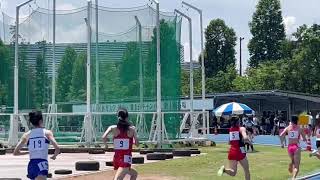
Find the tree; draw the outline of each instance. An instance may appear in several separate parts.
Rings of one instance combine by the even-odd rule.
[[[35,108],[34,103],[34,82],[35,76],[34,69],[29,66],[26,62],[27,56],[27,44],[26,44],[22,42],[20,45],[19,52],[19,73],[18,77],[19,79],[19,83],[18,87],[19,87],[18,91],[19,101],[19,108],[24,109],[28,109]]]
[[[71,86],[70,90],[69,99],[72,100],[85,101],[86,97],[86,60],[87,56],[86,53],[80,53],[77,58],[73,65],[73,70],[72,75]]]
[[[58,69],[57,86],[57,100],[60,101],[68,101],[68,95],[70,92],[72,78],[73,70],[73,64],[75,61],[77,57],[77,53],[76,52],[73,48],[69,47],[67,47],[64,53],[64,55]]]
[[[9,55],[10,51],[9,50],[4,44],[2,40],[0,38],[0,105],[4,105],[7,104],[8,106],[9,90],[10,76],[12,72],[12,65],[10,61]]]
[[[206,77],[211,78],[218,74],[219,71],[226,71],[229,65],[233,66],[236,60],[235,55],[236,54],[235,50],[236,40],[237,40],[236,35],[233,29],[227,26],[222,19],[215,19],[211,21],[206,29],[205,34],[206,41],[205,46],[205,67]]]
[[[184,96],[189,96],[190,94],[190,76],[189,71],[185,70],[181,70],[181,95]],[[201,95],[202,90],[201,87],[201,69],[195,69],[194,72],[194,94],[197,95]]]
[[[49,79],[46,72],[47,72],[47,66],[45,62],[44,55],[39,53],[36,58],[35,77],[35,102],[36,108],[43,108],[43,104],[46,102],[48,102],[49,96],[48,98],[49,90]]]
[[[226,71],[219,71],[217,75],[215,77],[207,79],[207,91],[208,93],[219,92],[229,92],[233,90],[233,84],[234,78],[235,80],[237,76],[237,72],[234,66],[235,65],[229,65]]]
[[[250,60],[249,65],[252,67],[257,67],[259,63],[264,62],[270,60],[278,60],[282,58],[281,46],[282,42],[285,38],[285,30],[283,22],[282,14],[281,10],[280,1],[278,0],[260,0],[257,5],[255,13],[253,14],[252,21],[249,23],[251,35],[253,36],[248,45],[250,56]]]

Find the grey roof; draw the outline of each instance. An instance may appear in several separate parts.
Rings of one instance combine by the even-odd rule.
[[[205,97],[210,98],[215,98],[234,97],[242,97],[258,99],[264,99],[268,98],[272,96],[274,97],[285,98],[289,99],[292,98],[300,99],[314,102],[319,103],[320,103],[320,97],[319,95],[304,93],[295,92],[291,91],[273,90],[264,90],[262,91],[255,91],[239,92],[235,92],[217,93],[209,94]],[[195,97],[199,97],[201,96],[197,96]]]

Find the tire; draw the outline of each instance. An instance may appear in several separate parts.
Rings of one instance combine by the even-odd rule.
[[[148,160],[166,160],[166,154],[162,153],[150,153],[146,155],[147,159]]]
[[[52,173],[48,173],[47,178],[52,178],[53,174],[52,176]]]
[[[23,180],[20,178],[0,178],[0,180]]]
[[[150,150],[140,150],[140,154],[142,155],[152,153],[154,153],[154,151]]]
[[[76,170],[79,171],[98,171],[100,169],[100,165],[99,162],[95,161],[78,161],[80,162],[76,162],[75,167]]]
[[[54,154],[55,150],[56,149],[48,149],[48,154],[50,155]]]
[[[167,153],[166,155],[166,159],[173,159],[173,157],[174,157],[172,153]]]
[[[6,154],[6,150],[4,149],[0,149],[0,155],[5,155]]]
[[[89,154],[105,154],[105,151],[102,149],[92,149],[94,150],[89,150]]]
[[[184,156],[182,157],[187,156],[191,156],[191,151],[189,150],[176,150],[174,151],[173,152],[173,156]]]
[[[64,169],[57,169],[59,170],[55,170],[54,173],[55,174],[61,175],[65,175],[72,174],[72,170]]]
[[[132,164],[144,164],[144,157],[133,157],[132,160]]]
[[[174,150],[172,149],[153,149],[153,152],[164,153],[170,153]]]
[[[196,150],[200,150],[197,148],[191,148],[189,150],[193,151]]]
[[[113,166],[113,161],[107,161],[106,164],[106,166]]]
[[[199,150],[191,150],[191,154],[201,154],[201,151]]]

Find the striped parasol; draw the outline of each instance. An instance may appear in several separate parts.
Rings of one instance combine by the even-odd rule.
[[[251,115],[255,113],[251,108],[244,104],[233,102],[225,104],[224,104],[215,109],[213,112],[216,115],[214,116],[220,117],[226,115]]]

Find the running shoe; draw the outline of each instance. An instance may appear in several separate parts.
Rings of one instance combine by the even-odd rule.
[[[217,175],[220,176],[222,176],[224,172],[224,165],[223,167],[222,165],[218,171]]]
[[[309,157],[315,156],[318,152],[318,150],[313,150],[309,155]]]

